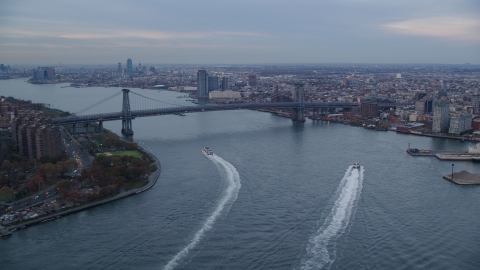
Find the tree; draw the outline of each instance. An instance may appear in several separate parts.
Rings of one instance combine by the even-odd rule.
[[[13,167],[12,161],[11,163],[10,161],[5,159],[2,163],[1,170],[4,171],[8,172],[12,171]]]
[[[66,161],[60,161],[56,164],[59,166],[60,166],[60,173],[62,177],[63,177],[65,173],[71,172],[72,170],[76,168],[77,165],[75,161],[73,160],[68,160]]]
[[[0,201],[8,202],[14,200],[15,196],[15,193],[13,189],[7,187],[3,187],[1,188],[0,189]]]
[[[47,164],[42,164],[40,167],[40,169],[44,174],[47,179],[56,179],[61,173],[62,169],[60,165],[55,165],[51,163],[45,163]]]
[[[32,181],[35,185],[37,189],[37,190],[41,190],[45,182],[44,182],[43,178],[37,175],[36,175],[29,180]]]

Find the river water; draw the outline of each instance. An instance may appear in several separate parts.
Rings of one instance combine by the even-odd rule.
[[[405,152],[408,143],[417,148],[458,150],[466,149],[469,144],[451,140],[366,130],[362,128],[307,120],[304,124],[293,123],[288,119],[253,111],[226,111],[189,114],[185,116],[160,116],[134,119],[134,140],[157,156],[162,164],[162,174],[153,188],[144,193],[14,232],[13,236],[0,240],[0,269],[407,269],[480,269],[480,186],[459,186],[442,179],[443,175],[451,172],[451,163],[430,157],[412,157]],[[119,91],[119,88],[61,88],[67,84],[47,85],[32,85],[17,79],[0,81],[0,94],[49,104],[55,108],[75,112]],[[130,89],[137,93],[173,104],[191,105],[175,92]],[[121,111],[121,95],[86,113]],[[455,171],[465,170],[480,174],[480,165],[470,162],[455,162]],[[106,122],[104,126],[119,134],[121,122]],[[211,147],[216,155],[207,158],[200,151],[205,146]],[[354,161],[362,164],[360,170],[351,168]],[[131,95],[131,104],[143,104]]]

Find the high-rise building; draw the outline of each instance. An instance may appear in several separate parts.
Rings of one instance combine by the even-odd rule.
[[[252,74],[248,75],[248,85],[251,86],[256,86],[257,84],[257,79],[255,74]]]
[[[127,72],[128,74],[132,74],[133,72],[133,66],[132,61],[129,57],[129,59],[127,59]]]
[[[472,115],[470,114],[466,114],[462,115],[452,115],[450,118],[449,133],[454,134],[459,134],[465,131],[472,129]]]
[[[449,102],[444,100],[435,100],[433,103],[433,116],[432,131],[437,133],[442,132],[447,132],[447,131],[449,127]]]
[[[203,68],[199,68],[197,74],[197,97],[200,98],[208,98],[208,75],[205,69]]]
[[[425,113],[425,101],[423,100],[418,100],[420,101],[415,101],[415,111],[416,111],[421,114]]]
[[[429,100],[421,99],[423,100],[415,101],[415,110],[420,113],[423,114],[432,113],[433,101],[434,100]]]
[[[228,77],[224,76],[223,78],[222,76],[221,86],[221,90],[224,91],[228,90]]]
[[[480,114],[479,108],[480,106],[480,93],[479,95],[478,91],[475,91],[473,95],[471,97],[472,104],[473,110],[473,114],[478,115]]]
[[[433,113],[433,100],[431,99],[427,100],[425,102],[425,113]]]
[[[446,97],[448,95],[447,92],[447,84],[444,79],[443,81],[442,79],[441,84],[441,89],[439,93],[439,97]]]
[[[121,62],[118,62],[118,69],[117,71],[120,75],[122,73],[122,69]]]
[[[218,86],[219,78],[220,77],[214,76],[208,76],[208,92],[215,91],[219,89],[219,84]]]
[[[425,97],[426,95],[426,93],[422,92],[419,92],[415,93],[415,100],[418,101]]]
[[[14,143],[18,143],[19,151],[20,155],[33,159],[37,159],[43,156],[57,156],[62,153],[61,144],[61,136],[59,128],[50,124],[50,120],[37,112],[25,111],[20,111],[19,115],[12,124],[12,139]]]
[[[54,67],[38,67],[37,69],[33,69],[33,73],[32,76],[34,80],[51,80],[55,79],[55,71]]]

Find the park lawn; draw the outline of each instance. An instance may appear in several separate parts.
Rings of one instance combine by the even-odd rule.
[[[144,186],[149,182],[147,181],[141,181],[139,182],[128,182],[123,184],[123,187],[125,191],[128,191],[134,189],[140,188]]]
[[[119,151],[107,152],[104,154],[110,154],[116,156],[124,156],[124,155],[136,157],[141,159],[143,155],[142,153],[136,150],[127,150],[125,151]]]

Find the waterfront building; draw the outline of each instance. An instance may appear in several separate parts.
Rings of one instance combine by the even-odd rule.
[[[241,96],[240,92],[232,91],[213,91],[209,92],[209,99],[215,102],[226,102],[240,99],[242,97]]]
[[[437,133],[442,132],[447,132],[447,131],[449,127],[449,102],[444,100],[435,100],[433,103],[433,116],[432,131]]]
[[[221,90],[224,91],[228,90],[228,77],[224,76],[223,78],[222,76],[221,86]]]
[[[449,133],[454,134],[459,134],[465,131],[472,129],[472,115],[470,114],[465,114],[463,115],[452,115],[450,118],[450,122]]]
[[[217,76],[208,76],[208,92],[215,91],[219,89],[219,83],[218,85],[219,79],[219,77]]]
[[[361,103],[360,113],[362,117],[378,117],[380,114],[379,110],[378,103],[369,102],[367,103]]]
[[[33,69],[32,72],[33,73],[32,76],[34,80],[51,80],[55,79],[55,71],[54,67],[38,67],[37,69]]]
[[[480,131],[480,118],[475,118],[474,120],[473,118],[471,125],[472,125],[472,129],[476,131]]]
[[[131,58],[127,59],[127,72],[128,74],[132,74],[133,72],[133,64],[131,59],[129,59]]]
[[[200,98],[207,98],[208,96],[208,75],[205,69],[203,68],[199,68],[197,74],[197,97]]]

